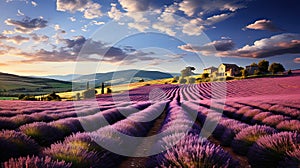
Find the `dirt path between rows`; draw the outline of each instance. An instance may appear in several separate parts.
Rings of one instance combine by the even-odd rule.
[[[119,168],[142,168],[147,167],[147,163],[148,157],[127,157],[119,166]],[[153,125],[153,126],[150,130],[146,136],[147,137],[152,136],[158,134],[159,131],[164,120],[166,116],[166,109],[156,120]],[[142,151],[141,148],[151,149],[152,146],[156,143],[156,139],[151,140],[153,141],[144,141],[136,148],[139,149],[137,152],[141,152]]]

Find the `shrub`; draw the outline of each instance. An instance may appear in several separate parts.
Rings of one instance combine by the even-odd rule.
[[[257,123],[261,123],[263,120],[269,116],[273,115],[272,114],[271,112],[263,112],[259,113],[252,118],[251,123],[253,124]]]
[[[269,135],[273,134],[277,132],[276,130],[270,127],[266,126],[262,126],[254,125],[256,126],[251,126],[242,130],[238,133],[234,139],[231,144],[233,151],[238,154],[245,155],[247,154],[249,147],[250,147],[261,137],[265,135]]]
[[[16,157],[29,155],[33,154],[37,154],[39,150],[39,145],[33,140],[24,134],[20,132],[12,131],[5,130],[0,132],[0,161],[4,161],[10,158],[11,157]]]
[[[180,78],[179,82],[180,84],[184,84],[188,81],[184,78]]]
[[[300,133],[300,121],[298,120],[287,120],[280,122],[276,127],[277,129],[287,131],[298,131],[296,132]]]
[[[83,147],[78,146],[76,145],[74,146],[63,143],[55,143],[57,144],[52,144],[50,148],[46,148],[43,152],[43,154],[49,156],[53,159],[63,161],[70,162],[72,163],[72,167],[79,168],[95,167],[99,167],[100,161],[99,157],[100,158],[98,153],[94,151],[90,151]]]
[[[270,126],[276,127],[276,125],[285,120],[289,119],[289,118],[282,115],[273,115],[269,116],[262,121],[262,123],[263,123]]]
[[[71,163],[67,163],[64,161],[55,161],[53,160],[49,157],[48,156],[44,157],[40,158],[42,157],[32,156],[33,157],[28,156],[27,157],[13,158],[9,159],[9,161],[3,163],[2,166],[4,168],[25,168],[46,168],[44,167],[51,168],[70,168],[72,164]]]
[[[152,161],[155,163],[151,163],[157,167],[201,167],[206,168],[221,167],[233,167],[237,166],[237,162],[234,161],[228,153],[223,150],[220,146],[217,146],[197,136],[187,136],[181,140],[174,146],[165,152],[158,154]]]
[[[240,123],[236,124],[228,125],[228,127],[226,127],[224,132],[221,138],[221,145],[224,146],[229,146],[237,133],[244,129],[248,127],[249,125],[243,123]]]
[[[19,130],[28,136],[29,136],[36,140],[39,144],[43,146],[47,146],[55,142],[56,141],[63,139],[64,135],[61,130],[58,129],[54,127],[49,124],[42,122],[37,122],[35,123],[27,124],[20,127]]]
[[[88,90],[84,90],[86,91],[82,92],[82,95],[84,99],[93,98],[96,96],[94,95],[98,92],[94,89],[90,89]]]
[[[196,79],[192,77],[188,78],[188,83],[190,84],[194,84],[196,81]]]
[[[296,150],[296,146],[298,145],[299,147],[300,140],[300,136],[295,133],[287,132],[283,132],[275,134],[264,136],[257,140],[257,142],[249,149],[248,156],[248,160],[252,167],[254,168],[259,167],[272,168],[277,166],[279,162],[285,160],[284,156],[287,155],[288,152],[292,152]]]

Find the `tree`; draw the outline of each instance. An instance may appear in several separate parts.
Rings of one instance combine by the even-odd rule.
[[[285,69],[282,64],[278,63],[272,63],[269,68],[269,71],[273,73],[271,74],[275,74],[279,72],[284,72],[285,70]]]
[[[181,70],[181,76],[184,77],[190,76],[194,74],[192,71],[196,70],[195,69],[194,67],[189,66],[185,68],[186,69]]]
[[[94,89],[88,89],[90,90],[86,90],[83,92],[82,93],[83,98],[86,99],[95,97],[95,94],[98,92]]]
[[[184,78],[180,78],[179,82],[180,84],[184,84],[188,81]]]
[[[253,67],[258,66],[254,61],[250,66]]]
[[[205,79],[209,77],[209,74],[207,73],[203,73],[201,76],[202,79]]]
[[[190,84],[194,84],[196,82],[196,78],[191,77],[189,78],[188,79],[188,83]]]
[[[245,69],[243,69],[239,72],[241,72],[241,76],[244,78],[248,76],[248,71]]]
[[[259,61],[258,66],[260,72],[263,73],[267,73],[268,71],[269,65],[269,61],[264,60],[260,60],[262,61]]]

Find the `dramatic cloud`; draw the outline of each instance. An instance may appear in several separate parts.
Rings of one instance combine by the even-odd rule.
[[[276,31],[280,31],[280,29],[275,26],[272,22],[272,21],[264,19],[260,20],[258,20],[251,24],[245,27],[243,30],[247,29],[262,30]]]
[[[296,63],[300,63],[300,58],[295,58],[294,61]]]
[[[202,46],[194,46],[190,44],[183,45],[177,47],[185,51],[194,52],[198,52],[204,55],[208,55],[220,52],[232,50],[234,48],[234,44],[232,40],[221,40],[217,41],[214,41],[206,44]]]
[[[131,12],[135,12],[146,11],[149,9],[150,9],[151,0],[119,0],[119,2],[124,10]]]
[[[120,48],[108,45],[100,41],[94,41],[90,39],[86,39],[85,37],[81,36],[77,36],[70,39],[62,39],[64,46],[62,47],[51,50],[40,49],[30,53],[28,52],[21,52],[17,54],[28,59],[21,62],[27,62],[25,63],[40,62],[63,62],[86,61],[102,61],[110,63],[118,63],[122,62],[122,64],[127,64],[134,63],[140,61],[146,61],[155,60],[157,59],[151,56],[156,53],[150,52],[144,52],[133,48],[129,46],[125,48]]]
[[[27,37],[20,36],[20,35],[8,37],[3,35],[0,35],[0,40],[6,40],[6,41],[14,43],[19,45],[25,42],[29,42],[27,41],[31,40]]]
[[[241,8],[242,8],[246,7],[241,3],[244,1],[238,0],[213,0],[215,1],[207,0],[184,0],[180,3],[179,4],[179,10],[183,11],[187,16],[192,16],[196,14],[199,15],[201,15],[215,11],[229,11],[233,12]]]
[[[27,17],[21,21],[14,20],[10,19],[5,20],[5,23],[8,25],[13,26],[16,28],[14,29],[16,32],[23,33],[30,33],[35,30],[37,30],[43,28],[47,26],[48,21],[45,20],[41,18],[39,18],[31,19]]]
[[[101,5],[90,0],[57,0],[56,3],[57,8],[55,8],[59,11],[68,11],[73,13],[77,11],[82,12],[84,13],[84,17],[87,19],[93,19],[102,16],[102,14],[100,10],[101,6]]]
[[[283,33],[285,34],[281,34],[255,41],[253,45],[247,45],[241,48],[233,50],[233,44],[231,40],[227,40],[215,41],[202,46],[197,46],[187,45],[179,46],[180,49],[191,52],[197,52],[201,53],[205,55],[215,54],[216,56],[237,57],[261,58],[281,55],[286,54],[300,54],[300,34]],[[217,49],[213,50],[212,46],[213,46]]]

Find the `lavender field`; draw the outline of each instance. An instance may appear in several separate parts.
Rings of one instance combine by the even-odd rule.
[[[123,167],[243,167],[265,168],[284,167],[298,168],[300,163],[300,77],[295,72],[294,76],[250,79],[234,81],[185,85],[170,85],[172,84],[146,86],[116,95],[102,95],[93,100],[70,102],[41,102],[19,101],[0,101],[0,157],[1,167],[9,168],[18,167]],[[161,134],[160,138],[152,139],[154,141],[129,141],[117,136],[116,131],[131,137],[146,137]],[[105,147],[98,145],[99,142],[122,152],[128,152],[141,157],[126,156],[109,150]],[[145,145],[151,150],[156,148],[165,149],[161,152],[150,156],[143,155]],[[215,123],[215,127],[208,138],[203,137],[209,133],[206,123]],[[225,92],[219,91],[215,88],[222,85],[226,87]],[[128,145],[132,145],[136,147],[128,149]],[[223,98],[211,101],[215,97]]]

